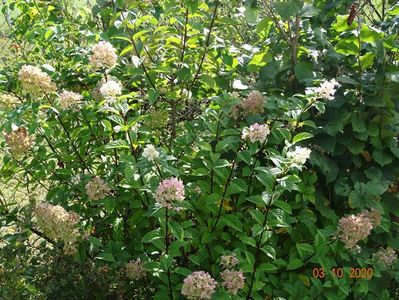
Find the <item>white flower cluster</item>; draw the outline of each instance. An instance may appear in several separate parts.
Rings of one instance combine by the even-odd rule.
[[[266,139],[270,132],[269,126],[267,124],[261,125],[257,123],[255,123],[249,127],[245,127],[242,132],[242,139],[246,140],[248,139],[253,143],[257,141],[261,142],[261,143],[265,142]]]
[[[112,69],[116,64],[117,60],[116,49],[109,42],[101,41],[99,43],[95,45],[92,49],[93,54],[90,58],[90,65],[95,69],[103,68],[108,69]]]
[[[291,159],[292,162],[298,164],[303,165],[310,156],[311,152],[311,150],[310,149],[298,146],[297,147],[296,145],[295,150],[291,150],[287,153],[287,157]]]
[[[329,100],[333,100],[336,91],[336,87],[340,86],[340,85],[335,79],[329,80],[331,81],[324,80],[319,87],[306,88],[306,93],[309,94],[316,94],[317,99],[318,98],[323,98]]]
[[[35,95],[37,95],[43,92],[46,93],[50,93],[55,91],[56,87],[54,83],[52,83],[51,79],[48,74],[47,74],[36,67],[28,65],[24,65],[21,69],[18,74],[23,88],[26,92],[30,92]]]
[[[16,96],[9,94],[0,94],[0,109],[8,110],[9,109],[15,108],[15,107],[19,102],[18,98]]]
[[[159,153],[153,145],[149,144],[148,144],[143,151],[142,156],[148,160],[150,161],[154,161],[159,157]]]
[[[76,241],[80,234],[78,229],[76,227],[79,221],[79,215],[75,213],[71,213],[67,212],[64,208],[58,205],[56,206],[46,203],[40,203],[35,206],[35,211],[37,222],[40,227],[45,235],[49,238],[53,240],[59,240],[64,242],[64,252],[68,255],[74,255],[76,252]]]
[[[71,109],[69,108],[75,107],[79,104],[83,97],[81,95],[70,91],[64,90],[59,96],[59,98],[60,104],[63,109]]]
[[[100,87],[100,92],[103,97],[108,98],[113,98],[118,96],[122,94],[122,87],[120,83],[116,81],[112,80],[110,80],[106,82]]]

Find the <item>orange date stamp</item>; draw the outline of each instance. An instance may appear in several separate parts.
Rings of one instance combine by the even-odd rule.
[[[331,269],[330,270],[332,276],[340,279],[346,277],[344,278],[350,277],[348,278],[363,279],[370,279],[372,278],[374,273],[373,268],[365,268],[355,267],[345,268],[345,269],[349,269],[349,272],[345,271],[344,268],[342,267],[335,267]],[[323,278],[327,277],[329,272],[323,268],[315,268],[317,267],[313,268],[312,273],[313,277],[316,278],[323,279]]]

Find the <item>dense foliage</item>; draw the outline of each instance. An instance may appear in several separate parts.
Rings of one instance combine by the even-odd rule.
[[[7,187],[27,191],[27,196],[21,199],[0,193],[0,221],[3,229],[0,253],[0,299],[376,299],[398,299],[399,201],[398,197],[399,73],[398,55],[399,6],[393,1],[353,1],[343,0],[237,1],[217,0],[113,1],[97,0],[94,4],[74,5],[70,1],[18,0],[5,2],[2,8],[11,48],[0,69],[1,137],[1,180]]]

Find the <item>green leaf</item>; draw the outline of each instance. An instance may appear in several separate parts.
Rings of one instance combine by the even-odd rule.
[[[268,245],[261,247],[261,250],[269,257],[274,260],[276,259],[276,253],[275,249],[271,246],[269,245]]]
[[[103,199],[104,204],[104,208],[109,212],[112,213],[114,211],[116,204],[115,199],[108,197],[107,197]]]
[[[393,158],[391,154],[384,150],[375,150],[372,155],[374,160],[381,166],[384,166],[392,162],[393,160]]]
[[[274,205],[280,208],[284,211],[288,213],[288,214],[292,214],[292,210],[290,205],[286,202],[280,200],[276,200],[273,202],[273,206]]]
[[[153,242],[153,241],[161,239],[160,233],[160,229],[156,229],[152,231],[151,231],[144,235],[143,239],[142,237],[142,242],[145,243]]]
[[[354,115],[353,114],[351,118],[352,126],[352,127],[355,132],[357,132],[361,133],[366,131],[366,126],[362,118],[359,118]]]
[[[174,236],[179,240],[184,240],[184,230],[182,226],[177,222],[173,221],[169,222],[170,228]]]
[[[303,264],[302,260],[301,260],[297,258],[294,258],[290,260],[287,267],[287,270],[294,270],[299,268],[303,266]]]
[[[122,56],[132,51],[133,49],[133,45],[131,44],[127,46],[120,52],[119,56]]]
[[[257,270],[263,271],[267,273],[268,272],[272,272],[278,270],[278,267],[271,263],[263,263],[258,266]]]
[[[105,149],[129,149],[129,146],[126,140],[114,140],[116,141],[112,141],[105,146]]]
[[[55,34],[54,30],[51,28],[50,28],[46,31],[45,35],[45,39],[48,40]]]
[[[237,216],[230,214],[223,216],[224,221],[227,226],[236,230],[242,232],[242,224],[240,220]]]
[[[339,53],[347,55],[357,55],[359,52],[359,43],[357,39],[353,38],[351,39],[342,39],[337,43],[336,48],[336,52]]]
[[[347,24],[348,15],[337,15],[337,19],[336,20],[331,26],[334,30],[340,33],[341,32],[346,31],[353,30],[357,27],[357,23],[355,22],[353,22],[349,27]]]
[[[253,25],[257,24],[257,20],[256,9],[251,6],[252,5],[247,5],[246,7],[245,5],[245,10],[244,15],[248,23],[248,24]]]
[[[297,175],[293,174],[289,175],[277,180],[279,182],[280,186],[287,190],[288,191],[297,190],[298,188],[297,183],[301,182],[301,180]]]
[[[316,7],[309,3],[306,3],[302,9],[300,13],[300,16],[303,17],[308,18],[316,16],[320,14],[320,9],[316,8]]]
[[[328,157],[324,155],[320,155],[320,154],[314,151],[313,150],[313,154],[311,156],[311,160],[312,164],[318,166],[320,169],[324,174],[326,178],[326,182],[327,184],[334,181],[337,177],[338,175],[339,169],[335,161]]]
[[[251,267],[253,267],[255,263],[255,258],[253,254],[247,251],[245,251],[246,260]]]
[[[374,44],[383,39],[383,35],[382,32],[372,27],[366,26],[368,25],[363,24],[361,29],[360,32],[360,38],[362,42],[366,42]]]
[[[314,78],[313,73],[313,65],[312,63],[300,62],[301,63],[297,63],[294,68],[296,78],[297,78],[300,83],[307,84],[312,84],[313,78]]]
[[[115,262],[114,256],[110,253],[108,253],[104,252],[100,254],[95,258],[98,259],[111,262]]]
[[[272,2],[273,5],[276,10],[280,16],[284,19],[288,19],[293,16],[300,13],[301,10],[303,6],[303,1],[297,0],[292,0],[285,2],[279,1],[281,2]]]
[[[295,144],[301,141],[312,138],[313,136],[313,135],[307,132],[301,132],[294,136],[292,143]]]
[[[393,6],[388,10],[387,14],[388,13],[389,15],[398,16],[399,14],[399,4],[397,4]]]
[[[199,1],[197,0],[185,0],[185,4],[186,4],[188,8],[190,13],[194,13],[197,9],[199,4]]]
[[[367,53],[362,56],[360,56],[360,63],[362,70],[365,70],[373,66],[375,55],[372,53]]]
[[[307,258],[314,253],[314,249],[312,245],[305,243],[297,243],[296,246],[299,254],[302,260],[306,259]]]

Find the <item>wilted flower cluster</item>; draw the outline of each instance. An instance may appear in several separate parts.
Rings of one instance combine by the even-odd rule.
[[[188,299],[196,300],[205,299],[211,299],[216,287],[217,283],[207,272],[201,271],[196,271],[191,274],[184,279],[184,281],[181,292]]]
[[[20,128],[14,129],[11,133],[3,132],[6,141],[9,147],[10,152],[15,156],[19,156],[25,153],[29,150],[32,145],[34,141],[34,137],[28,134],[27,129],[23,127],[18,127]]]
[[[146,272],[143,268],[142,263],[140,258],[139,258],[134,261],[131,261],[125,265],[125,270],[127,277],[133,280],[137,280],[146,276]]]
[[[315,93],[318,98],[324,98],[328,100],[332,100],[334,99],[334,95],[336,91],[336,87],[338,87],[339,83],[334,79],[333,79],[329,81],[325,80],[324,83],[323,81],[319,87],[308,88],[306,92],[309,93]]]
[[[69,91],[64,90],[59,96],[59,98],[60,104],[63,109],[68,109],[76,106],[79,104],[83,97],[79,94]]]
[[[116,81],[112,80],[110,80],[106,82],[101,86],[100,91],[101,95],[106,98],[113,98],[118,96],[122,94],[122,87],[120,83]]]
[[[372,208],[371,210],[364,210],[362,213],[362,214],[364,217],[369,219],[373,227],[374,228],[379,226],[381,222],[381,214],[376,209]]]
[[[385,249],[382,248],[374,255],[376,259],[382,262],[387,266],[391,266],[395,261],[398,258],[394,249],[393,249],[389,247]]]
[[[235,267],[239,262],[238,258],[237,258],[235,253],[230,254],[232,255],[225,255],[221,257],[221,261],[220,263],[223,269],[231,269]]]
[[[295,150],[292,150],[288,151],[287,155],[288,159],[289,157],[293,163],[296,163],[301,165],[305,163],[308,158],[310,157],[311,150],[310,149],[298,146],[297,147],[296,145]]]
[[[76,241],[79,236],[79,231],[76,227],[79,221],[79,215],[75,213],[71,213],[67,212],[64,208],[58,205],[56,206],[46,203],[38,203],[35,208],[35,212],[38,224],[48,238],[55,240],[59,240],[64,242],[64,253],[72,255],[76,253]]]
[[[226,288],[228,292],[234,295],[236,295],[238,291],[239,290],[243,288],[245,283],[245,276],[244,278],[243,273],[240,269],[239,271],[233,270],[229,270],[225,269],[221,274],[221,277],[223,281],[222,286]]]
[[[54,83],[52,83],[51,79],[48,74],[47,74],[36,67],[28,65],[24,65],[18,73],[22,86],[25,91],[30,92],[34,94],[38,94],[42,92],[49,93],[53,92],[57,89]]]
[[[263,95],[258,91],[252,91],[247,97],[247,98],[232,108],[231,114],[234,119],[238,119],[240,116],[245,117],[256,114],[260,114],[263,113],[264,109],[264,105],[265,99]]]
[[[108,69],[109,69],[113,68],[116,64],[117,60],[116,49],[108,42],[104,41],[100,41],[99,43],[95,45],[92,49],[93,54],[90,58],[90,65],[95,69],[103,68]]]
[[[147,160],[152,161],[156,160],[159,156],[159,153],[153,145],[149,144],[148,144],[143,151],[142,156],[147,159]]]
[[[100,200],[107,196],[111,190],[106,182],[103,180],[98,176],[97,176],[87,183],[85,187],[87,195],[90,200]]]
[[[185,199],[185,194],[184,185],[182,181],[177,178],[173,177],[168,179],[163,180],[159,185],[155,193],[155,198],[158,203],[163,207],[176,210],[178,211],[179,209],[174,203],[175,201],[180,202]]]
[[[255,123],[249,127],[245,127],[242,132],[242,139],[246,140],[248,139],[253,143],[257,141],[261,142],[261,143],[265,142],[265,141],[267,137],[270,132],[269,127],[267,124],[261,125],[257,123]]]
[[[222,281],[222,286],[226,288],[229,293],[236,295],[239,289],[243,289],[245,282],[245,278],[241,270],[233,270],[238,265],[239,261],[235,253],[230,254],[222,256],[220,264],[224,270],[221,274]]]
[[[345,217],[343,217],[339,220],[337,232],[337,237],[344,243],[346,248],[355,251],[360,249],[357,244],[360,240],[364,239],[370,235],[372,229],[379,226],[381,217],[376,209],[371,211],[364,211],[356,215],[352,215]]]

